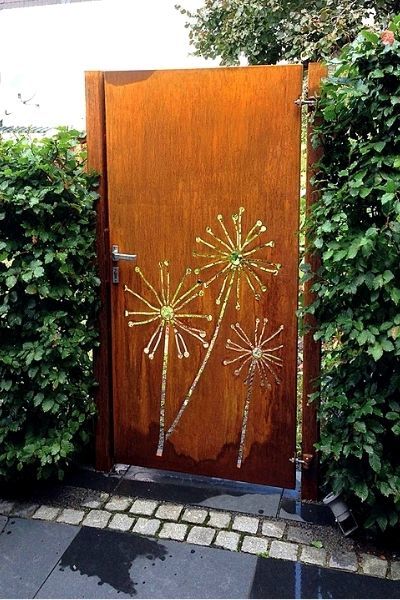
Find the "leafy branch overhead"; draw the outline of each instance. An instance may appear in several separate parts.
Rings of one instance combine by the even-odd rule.
[[[354,40],[362,24],[374,23],[377,28],[385,28],[399,9],[399,0],[315,0],[305,3],[299,0],[290,0],[283,2],[276,0],[205,0],[201,8],[193,12],[180,5],[175,6],[187,19],[186,26],[189,30],[189,37],[197,55],[207,58],[220,59],[222,64],[231,65],[238,64],[241,56],[245,56],[250,64],[273,64],[280,60],[309,62],[328,58],[336,55],[344,45]]]
[[[324,82],[316,117],[321,123],[317,126],[315,143],[323,145],[324,151],[317,180],[322,195],[315,205],[308,226],[314,247],[322,256],[322,264],[313,287],[317,299],[308,310],[317,316],[319,328],[315,336],[323,341],[325,351],[321,389],[321,437],[320,448],[325,464],[326,483],[337,492],[343,492],[365,517],[365,526],[394,527],[400,522],[400,263],[400,31],[400,17],[396,17],[389,30],[379,35],[372,31],[364,31],[342,53],[333,76]]]
[[[80,145],[78,132],[61,129],[55,137],[31,142],[24,140],[0,140],[0,478],[14,476],[18,473],[43,478],[55,472],[61,477],[63,468],[88,437],[94,412],[92,362],[90,353],[97,342],[98,335],[95,326],[98,282],[95,261],[95,225],[96,177],[85,173],[85,153]]]

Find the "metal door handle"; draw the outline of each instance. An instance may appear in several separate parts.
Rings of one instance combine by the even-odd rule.
[[[112,259],[115,263],[116,262],[120,260],[135,261],[136,261],[137,257],[137,255],[135,254],[121,253],[120,254],[118,245],[112,245],[112,253],[111,251]]]
[[[111,255],[112,259],[112,281],[115,285],[119,283],[119,267],[114,263],[118,263],[121,260],[132,261],[136,261],[137,257],[137,254],[120,253],[118,245],[112,245]]]

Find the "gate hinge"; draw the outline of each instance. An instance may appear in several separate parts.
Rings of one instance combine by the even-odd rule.
[[[312,96],[308,97],[304,96],[302,96],[293,102],[299,107],[306,106],[311,107],[315,107],[317,102],[316,98]]]
[[[301,458],[295,456],[289,459],[289,461],[293,463],[297,466],[299,466],[305,470],[309,469],[314,458],[314,454],[303,453],[301,457]]]

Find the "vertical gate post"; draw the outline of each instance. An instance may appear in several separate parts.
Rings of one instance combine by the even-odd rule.
[[[321,350],[320,342],[315,341],[313,337],[313,331],[316,325],[316,321],[313,315],[305,315],[304,322],[307,331],[304,336],[303,355],[303,384],[302,407],[302,448],[303,456],[308,454],[316,456],[308,469],[303,469],[302,474],[301,496],[303,500],[316,500],[318,496],[318,459],[316,455],[314,445],[319,439],[319,426],[317,417],[318,401],[309,404],[309,395],[318,391],[319,385],[317,380],[320,374]],[[313,127],[309,120],[307,128],[306,214],[308,214],[312,205],[317,200],[317,193],[311,182],[313,176],[315,172],[314,167],[315,162],[321,157],[321,148],[314,149],[311,142]],[[308,69],[308,96],[312,97],[318,95],[321,81],[327,74],[327,69],[325,65],[317,63],[310,63]],[[306,239],[305,260],[314,272],[320,264],[319,256],[311,252]],[[308,306],[315,299],[311,289],[313,281],[309,280],[304,287],[304,305]],[[308,107],[309,115],[312,108]]]
[[[85,72],[86,98],[86,125],[87,135],[88,169],[96,171],[100,177],[99,187],[98,191],[100,196],[97,205],[96,244],[99,276],[101,281],[100,288],[100,309],[98,319],[100,343],[94,354],[95,376],[98,383],[96,390],[95,397],[97,408],[97,418],[95,448],[96,456],[95,460],[96,468],[103,470],[109,470],[113,463],[113,435],[112,402],[111,325],[110,298],[110,248],[108,226],[107,180],[106,154],[104,72]]]

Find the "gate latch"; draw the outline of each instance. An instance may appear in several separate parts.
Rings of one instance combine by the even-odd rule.
[[[310,467],[314,457],[314,455],[312,454],[303,453],[301,458],[295,456],[289,459],[289,461],[293,463],[297,466],[302,466],[300,467],[307,471]]]
[[[115,263],[121,260],[132,261],[137,261],[137,254],[120,253],[118,245],[112,245],[112,249],[111,254],[113,264],[112,267],[112,282],[115,284],[119,283],[119,267]]]
[[[312,96],[303,96],[294,101],[294,102],[297,106],[302,107],[302,106],[315,107],[316,103],[316,98]]]

